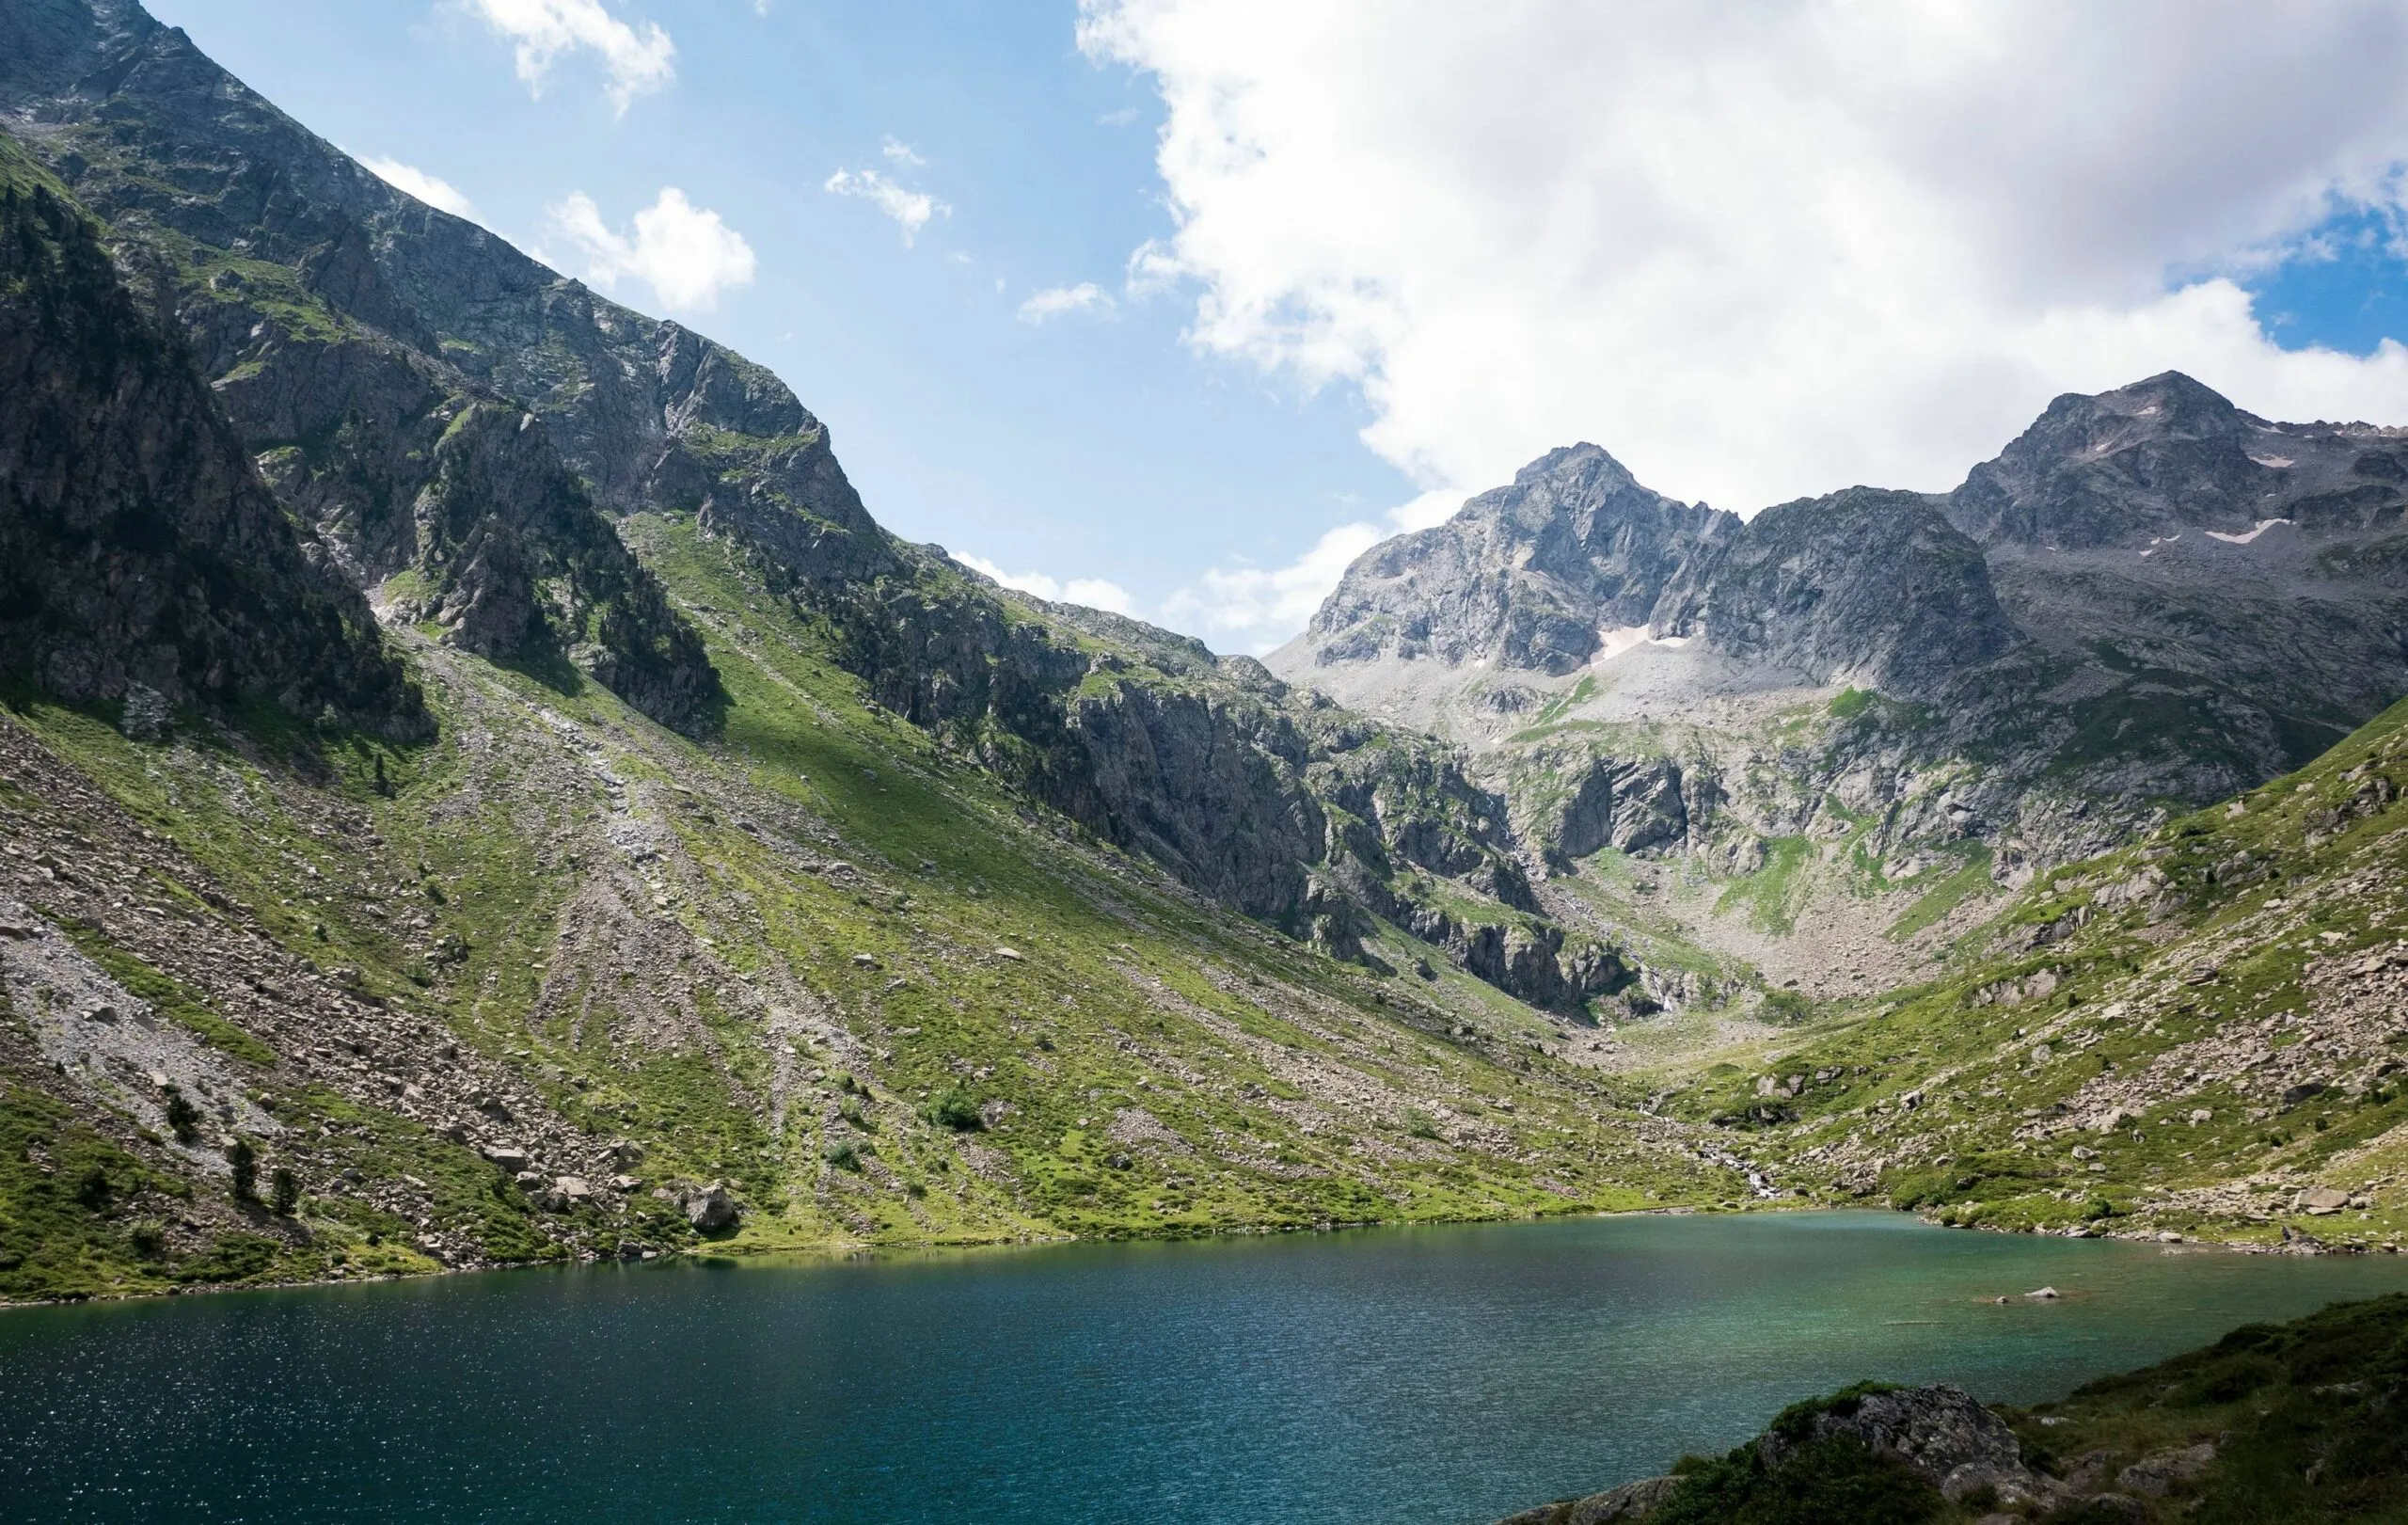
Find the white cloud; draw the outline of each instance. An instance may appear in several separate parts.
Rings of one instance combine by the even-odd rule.
[[[1049,601],[1073,603],[1125,615],[1134,614],[1134,600],[1125,589],[1108,580],[1097,579],[1074,579],[1063,581],[1040,572],[1009,573],[996,564],[975,555],[956,553],[953,559],[1007,588],[1022,591]]]
[[[1168,110],[1158,153],[1176,231],[1132,260],[1130,287],[1193,293],[1192,343],[1303,383],[1357,385],[1372,411],[1365,442],[1423,485],[1463,493],[1497,483],[1549,446],[1593,438],[1659,490],[1742,510],[1856,482],[1944,489],[2005,442],[2058,391],[2099,389],[2178,367],[2262,414],[2408,421],[2408,350],[2389,344],[2368,357],[2280,350],[2233,278],[2297,243],[2337,207],[2395,204],[2408,143],[2408,10],[2390,0],[1963,0],[1947,6],[1545,0],[1484,7],[1433,0],[1082,0],[1081,41],[1091,56],[1149,71]],[[1217,627],[1259,631],[1309,605],[1307,572],[1334,555],[1329,539],[1290,569],[1211,574],[1186,605]]]
[[[658,24],[647,23],[640,29],[611,15],[599,0],[458,0],[463,6],[513,45],[517,76],[539,97],[555,60],[562,54],[590,49],[595,55],[608,78],[607,93],[622,114],[636,96],[662,89],[674,78],[673,40]]]
[[[610,289],[620,278],[631,276],[647,282],[667,309],[707,312],[723,292],[752,283],[756,259],[749,244],[713,211],[694,207],[680,188],[664,187],[654,204],[635,214],[630,231],[623,233],[606,225],[594,201],[579,191],[550,210],[550,229],[576,245],[586,255],[586,279]]]
[[[476,219],[477,213],[470,199],[449,183],[408,165],[389,158],[362,157],[359,162],[380,179],[430,206],[466,219]]]
[[[875,169],[849,170],[839,168],[822,184],[825,192],[866,199],[899,225],[907,248],[933,216],[950,216],[951,207],[928,194],[906,189]]]
[[[1195,584],[1179,590],[1164,602],[1164,619],[1173,627],[1195,634],[1218,649],[1242,649],[1259,656],[1300,630],[1352,561],[1394,532],[1394,528],[1354,521],[1330,529],[1299,560],[1276,570],[1249,567],[1207,569]]]
[[[1142,299],[1174,291],[1184,277],[1184,270],[1175,250],[1163,240],[1149,239],[1133,251],[1126,263],[1123,290],[1133,298]]]
[[[888,160],[899,167],[925,167],[929,162],[910,146],[890,135],[883,139],[881,151]]]
[[[1017,316],[1023,323],[1040,324],[1055,318],[1073,315],[1106,316],[1116,310],[1115,299],[1092,282],[1083,282],[1073,286],[1046,288],[1033,293],[1019,307]]]

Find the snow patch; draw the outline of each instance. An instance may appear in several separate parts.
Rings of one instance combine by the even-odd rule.
[[[2248,457],[2253,463],[2271,469],[2288,469],[2295,463],[2292,458],[2274,455],[2259,455],[2252,453]]]
[[[2205,532],[2210,537],[2227,544],[2245,545],[2252,543],[2272,527],[2277,525],[2289,525],[2294,522],[2286,516],[2258,520],[2251,531],[2237,534],[2212,531]]]
[[[1651,645],[1677,649],[1687,644],[1692,638],[1686,636],[1653,636],[1647,625],[1599,629],[1600,646],[1590,665],[1601,665],[1639,647]]]

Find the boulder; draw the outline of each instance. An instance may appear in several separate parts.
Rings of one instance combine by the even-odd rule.
[[[2349,1193],[2330,1187],[2312,1187],[2300,1192],[2294,1197],[2293,1209],[2314,1215],[2331,1215],[2340,1212],[2350,1204]]]
[[[699,1232],[709,1233],[734,1227],[740,1218],[740,1208],[722,1184],[715,1183],[689,1192],[683,1200],[682,1207],[689,1225]]]
[[[577,1176],[563,1175],[555,1179],[552,1189],[571,1205],[589,1201],[594,1194],[587,1180]]]
[[[1515,1515],[1497,1525],[1608,1525],[1611,1522],[1640,1520],[1654,1512],[1678,1488],[1681,1480],[1676,1475],[1642,1479],[1602,1493],[1544,1506]]]
[[[482,1151],[483,1157],[498,1168],[514,1176],[530,1169],[531,1163],[530,1156],[524,1150],[509,1145],[495,1145]]]
[[[2121,1470],[2117,1480],[2123,1489],[2153,1498],[2163,1498],[2178,1485],[2190,1482],[2203,1473],[2217,1456],[2217,1446],[2210,1441],[2187,1447],[2172,1448],[2154,1453]]]
[[[1853,1436],[1877,1455],[1893,1458],[1928,1479],[1953,1502],[1987,1486],[2004,1502],[2040,1499],[2047,1485],[2023,1465],[2016,1438],[2004,1421],[1956,1387],[1941,1385],[1874,1393],[1838,1400],[1798,1423],[1766,1432],[1757,1442],[1758,1457],[1768,1470],[1777,1469],[1802,1445],[1833,1436]]]

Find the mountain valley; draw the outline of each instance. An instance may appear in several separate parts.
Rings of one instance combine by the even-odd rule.
[[[125,0],[0,0],[0,530],[10,552],[0,614],[0,1299],[71,1298],[564,1259],[1172,1234],[1593,1212],[1883,1202],[1980,1227],[2180,1234],[2296,1247],[2394,1243],[2408,1203],[2400,745],[2408,675],[2408,431],[2258,420],[2180,374],[2064,399],[1949,495],[1852,488],[1747,517],[1656,495],[1592,444],[1554,451],[1445,523],[1367,552],[1296,641],[1259,662],[1120,616],[1012,593],[872,517],[816,418],[770,373],[677,324],[643,317],[380,181]]]

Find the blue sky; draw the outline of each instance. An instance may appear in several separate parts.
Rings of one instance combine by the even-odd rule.
[[[1429,522],[1551,445],[1594,438],[1661,490],[1741,510],[1855,482],[1945,489],[2064,390],[2095,390],[2178,366],[2272,417],[2408,417],[2407,278],[2396,236],[2408,140],[2408,18],[2382,0],[2316,0],[2278,16],[2235,0],[2142,0],[2105,14],[2073,0],[1971,0],[1947,13],[1779,0],[1757,7],[1467,7],[1443,0],[147,0],[235,73],[346,150],[441,179],[490,227],[642,310],[673,314],[776,369],[823,419],[874,513],[897,532],[1244,651],[1291,635],[1349,559],[1385,534]],[[710,244],[646,265],[632,221],[673,188]],[[581,238],[560,213],[580,196],[592,207]],[[1131,282],[1137,250],[1164,279]]]

